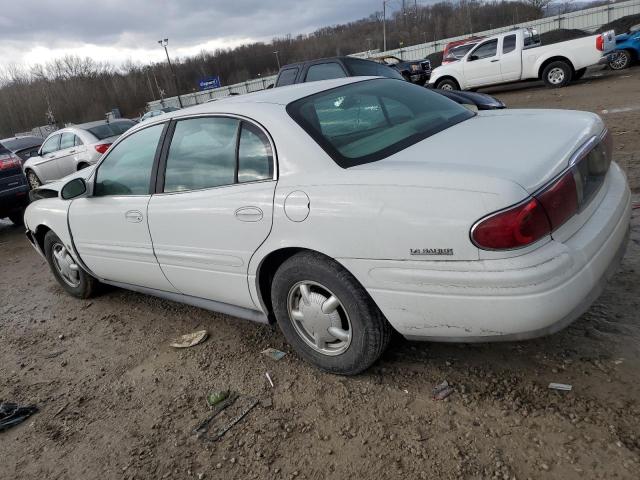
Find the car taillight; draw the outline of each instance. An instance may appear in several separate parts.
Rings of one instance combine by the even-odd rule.
[[[599,140],[595,137],[581,147],[571,160],[570,167],[563,174],[523,203],[486,217],[478,221],[471,230],[471,238],[478,247],[491,250],[514,249],[526,246],[555,231],[577,213],[593,198],[602,184],[610,165],[613,147],[611,134],[606,130]]]
[[[111,143],[105,143],[103,144],[99,144],[95,145],[95,150],[101,154],[104,154],[108,149],[111,145]]]
[[[602,51],[604,50],[604,37],[601,33],[597,38],[596,36],[596,46],[597,50]]]
[[[12,154],[6,155],[0,155],[0,170],[7,170],[17,168],[21,168],[21,163],[19,158]]]
[[[549,234],[551,230],[547,216],[539,202],[534,198],[526,202],[492,215],[477,223],[472,230],[471,235],[475,244],[481,248],[495,250],[519,248],[528,245]]]

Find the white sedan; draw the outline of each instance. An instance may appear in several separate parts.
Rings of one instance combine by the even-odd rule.
[[[300,84],[222,100],[163,115],[134,127],[118,140],[86,179],[78,176],[57,185],[59,197],[34,201],[26,211],[27,236],[48,262],[58,283],[70,294],[82,298],[90,297],[101,282],[265,323],[276,322],[291,345],[304,358],[324,370],[341,374],[361,373],[382,355],[393,330],[411,339],[464,342],[524,339],[553,333],[581,315],[596,298],[625,249],[630,215],[630,194],[623,171],[611,160],[611,139],[598,115],[583,112],[544,110],[506,110],[475,113],[427,89],[393,79],[361,77]]]

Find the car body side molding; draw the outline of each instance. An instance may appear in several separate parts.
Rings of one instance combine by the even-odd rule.
[[[192,296],[144,287],[118,282],[114,282],[107,280],[101,280],[102,283],[108,284],[116,287],[154,296],[165,299],[193,306],[215,312],[241,318],[259,323],[268,324],[269,322],[267,317],[264,313],[259,311],[215,301]]]

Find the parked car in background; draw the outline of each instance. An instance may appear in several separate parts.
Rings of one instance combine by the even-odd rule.
[[[31,188],[35,188],[68,175],[74,172],[95,164],[102,155],[119,136],[133,126],[136,122],[126,119],[120,119],[109,122],[99,121],[76,125],[59,130],[49,135],[42,144],[37,156],[29,158],[23,165],[23,169]]]
[[[468,39],[451,42],[448,43],[443,50],[442,64],[445,64],[457,61],[466,55],[474,45],[478,45],[476,44],[485,37],[469,37]]]
[[[608,62],[608,55],[614,50],[616,41],[612,31],[601,34],[565,41],[549,45],[542,46],[537,31],[530,29],[518,29],[487,38],[479,42],[459,61],[439,66],[432,73],[429,84],[440,89],[461,90],[531,79],[542,79],[548,87],[565,87],[571,80],[580,78],[588,66]]]
[[[179,110],[179,108],[175,107],[162,107],[164,108],[151,110],[140,117],[139,122],[142,122],[151,118],[170,112]]]
[[[54,276],[66,293],[81,298],[90,297],[101,282],[265,323],[276,323],[298,354],[321,369],[338,374],[355,374],[368,368],[383,354],[394,330],[407,338],[447,342],[494,341],[531,338],[554,333],[580,316],[598,296],[620,260],[628,238],[632,198],[623,172],[612,159],[612,138],[597,114],[563,110],[514,110],[475,113],[423,87],[387,78],[347,78],[276,88],[195,106],[141,123],[118,140],[94,168],[90,178],[69,178],[59,182],[59,197],[34,201],[25,212],[28,239],[47,260]]]
[[[40,147],[44,140],[43,138],[34,136],[24,136],[20,137],[13,137],[0,140],[0,145],[1,145],[15,154],[20,158],[22,165],[29,157],[37,155]]]
[[[293,84],[338,78],[362,76],[380,76],[400,80],[407,80],[398,71],[383,64],[369,60],[350,57],[333,57],[285,65],[280,69],[275,83],[276,87]],[[472,92],[433,90],[439,94],[445,96],[458,103],[473,106],[479,110],[488,110],[506,108],[503,102],[490,95]]]
[[[611,57],[608,65],[614,70],[621,70],[629,67],[631,64],[640,60],[640,24],[631,27],[628,32],[616,36],[616,48]]]
[[[4,218],[8,217],[14,224],[19,225],[23,223],[23,213],[29,201],[28,195],[29,189],[26,179],[22,171],[20,158],[15,154],[4,146],[0,144],[0,218]]]
[[[428,59],[412,61],[407,61],[391,55],[376,57],[372,57],[371,60],[384,64],[398,71],[406,80],[419,85],[423,85],[428,82],[431,74],[431,63]]]

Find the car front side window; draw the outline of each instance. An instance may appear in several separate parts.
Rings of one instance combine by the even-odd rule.
[[[165,125],[158,124],[153,126],[137,131],[117,144],[100,164],[96,174],[94,196],[125,195],[144,195],[149,194],[150,188],[151,173],[159,142]]]
[[[470,54],[469,60],[477,60],[481,59],[490,58],[496,56],[497,52],[498,39],[494,39],[481,44]]]
[[[48,139],[43,145],[41,151],[42,155],[44,155],[55,152],[55,151],[59,150],[60,140],[61,135],[58,134]]]

